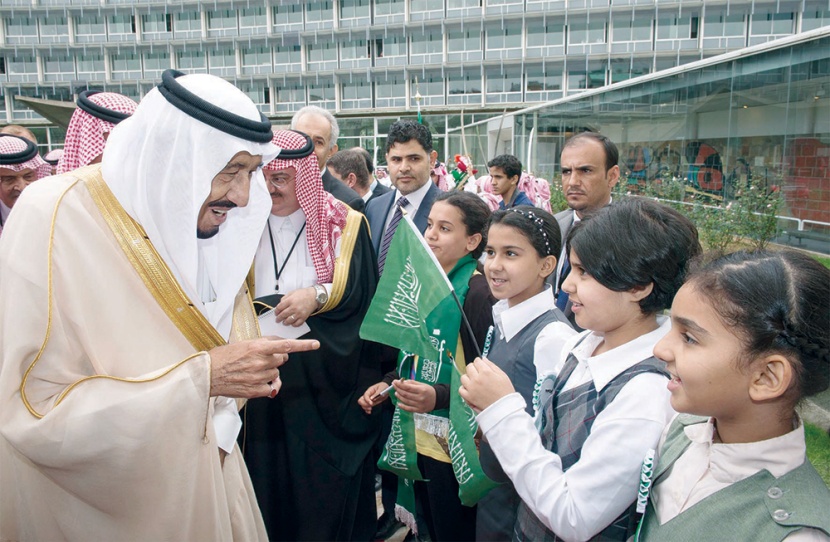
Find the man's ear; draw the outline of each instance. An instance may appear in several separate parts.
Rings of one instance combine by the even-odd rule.
[[[349,173],[349,174],[346,179],[346,183],[350,188],[354,188],[355,185],[357,181],[356,175],[353,173]]]
[[[751,367],[749,395],[753,401],[765,401],[777,399],[785,394],[789,389],[795,377],[795,373],[792,365],[786,357],[780,354],[770,354],[754,362]]]
[[[436,150],[432,150],[429,154],[430,166],[432,168],[434,168],[438,157],[438,154]]]

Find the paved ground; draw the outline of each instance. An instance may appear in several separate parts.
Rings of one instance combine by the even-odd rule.
[[[823,392],[806,400],[801,407],[801,413],[805,420],[827,431],[830,431],[830,389]]]

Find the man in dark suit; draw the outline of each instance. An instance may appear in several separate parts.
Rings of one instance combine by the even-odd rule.
[[[326,168],[327,161],[338,149],[337,141],[339,134],[339,125],[333,115],[323,108],[316,106],[305,106],[295,113],[292,119],[291,128],[307,134],[311,139],[314,145],[314,152],[321,170],[324,190],[330,193],[336,198],[358,211],[362,212],[365,205],[364,201],[356,192],[333,177]]]
[[[611,191],[620,179],[619,154],[617,147],[610,139],[596,132],[583,132],[572,137],[565,143],[560,156],[562,179],[562,189],[570,208],[555,215],[562,235],[563,249],[559,259],[553,284],[557,305],[573,324],[573,317],[567,293],[561,291],[561,285],[570,270],[565,244],[568,233],[575,222],[580,220],[587,214],[598,210],[611,202]]]
[[[331,175],[356,192],[367,204],[373,198],[392,190],[382,185],[372,178],[371,173],[367,166],[368,162],[364,153],[368,156],[367,150],[358,147],[351,149],[338,151],[328,160],[327,169]]]
[[[425,231],[430,210],[435,199],[441,192],[431,180],[430,175],[435,159],[433,154],[432,139],[428,128],[411,120],[396,121],[390,128],[385,147],[389,175],[394,189],[373,199],[367,204],[365,213],[368,220],[381,274],[385,261],[386,251],[394,231],[401,219],[401,208],[408,213],[421,233]],[[397,476],[382,470],[382,504],[385,511],[378,521],[378,530],[374,538],[381,541],[392,535],[402,524],[396,520],[394,512],[397,495]],[[385,443],[390,430],[393,410],[388,400],[382,411],[382,432],[379,443]],[[394,370],[397,351],[386,348],[382,361],[382,371]]]
[[[432,139],[428,128],[414,121],[408,120],[396,121],[390,128],[385,148],[388,171],[394,189],[372,200],[366,207],[366,213],[381,268],[382,242],[388,227],[393,219],[399,205],[410,215],[421,233],[425,232],[427,220],[433,201],[441,192],[430,180],[430,173],[435,159],[432,153]]]

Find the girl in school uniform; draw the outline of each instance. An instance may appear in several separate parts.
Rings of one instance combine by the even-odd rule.
[[[560,351],[568,339],[575,334],[563,313],[555,307],[552,288],[544,281],[556,268],[556,256],[561,252],[561,237],[557,221],[549,212],[529,206],[517,206],[510,209],[497,211],[491,217],[485,254],[484,270],[493,296],[500,301],[493,307],[494,329],[489,358],[506,373],[515,388],[527,402],[529,412],[534,387],[538,376],[550,370],[550,353]],[[493,489],[479,501],[476,523],[476,539],[480,541],[501,541],[511,538],[516,514],[520,500],[487,442],[481,442],[480,459],[485,474],[502,485]]]
[[[501,465],[513,483],[522,501],[510,537],[519,540],[625,540],[634,530],[633,509],[643,457],[656,445],[664,427],[673,414],[669,404],[665,365],[651,355],[655,343],[667,333],[671,324],[657,313],[667,308],[683,280],[688,261],[701,251],[695,225],[672,209],[648,199],[630,198],[604,208],[574,226],[567,238],[571,271],[562,288],[570,295],[577,324],[586,331],[570,339],[556,360],[553,374],[540,383],[537,403],[541,407],[535,422],[527,410],[530,401],[519,393],[494,360],[477,359],[462,379],[461,395],[478,413],[477,420]]]
[[[672,406],[680,413],[664,434],[650,498],[639,540],[830,540],[830,491],[805,456],[804,427],[794,407],[803,398],[827,389],[830,376],[830,271],[807,255],[791,251],[750,253],[741,252],[722,257],[691,276],[675,297],[671,313],[673,328],[655,347],[654,354],[666,362],[672,377],[669,387]]]
[[[427,482],[415,482],[414,488],[418,511],[418,533],[420,538],[438,541],[474,541],[475,508],[461,505],[459,489],[448,452],[446,435],[450,402],[449,385],[453,368],[448,363],[436,364],[430,360],[417,359],[412,365],[414,374],[399,375],[397,371],[387,374],[382,382],[370,387],[358,401],[367,413],[386,399],[389,394],[377,395],[393,384],[398,408],[414,414],[416,447],[418,454],[418,468]],[[456,304],[451,298],[445,299],[427,319],[429,330],[441,330],[436,340],[446,340],[446,351],[450,351],[460,371],[476,357],[477,347],[481,349],[488,329],[492,323],[491,308],[495,300],[491,296],[483,275],[477,271],[477,259],[481,256],[485,242],[485,228],[491,212],[482,200],[472,193],[451,191],[440,194],[434,202],[429,215],[424,238],[453,285],[471,325],[474,337],[465,330]],[[407,523],[415,529],[414,517]]]

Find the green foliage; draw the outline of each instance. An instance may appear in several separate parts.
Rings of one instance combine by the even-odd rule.
[[[567,200],[562,190],[561,175],[557,174],[550,177],[550,189],[551,195],[550,200],[551,208],[551,212],[555,214],[568,208]]]
[[[804,425],[807,448],[807,456],[813,465],[822,477],[826,484],[830,487],[830,435],[819,428],[810,424],[806,423]]]
[[[830,257],[816,256],[814,256],[814,258],[826,267],[830,268]]]

